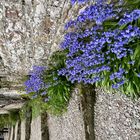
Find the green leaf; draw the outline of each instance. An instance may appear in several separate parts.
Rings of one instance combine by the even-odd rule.
[[[125,24],[121,26],[120,25],[119,29],[122,30],[127,27],[127,24]]]
[[[137,46],[134,53],[134,58],[139,57],[140,57],[140,46]]]

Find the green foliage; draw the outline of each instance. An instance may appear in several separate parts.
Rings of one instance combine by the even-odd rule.
[[[27,110],[31,108],[32,112],[32,117],[35,117],[45,111],[47,111],[51,113],[56,115],[60,115],[61,114],[67,110],[67,106],[69,102],[71,95],[73,89],[75,85],[68,81],[67,77],[58,75],[58,70],[59,70],[66,67],[65,61],[66,61],[67,50],[62,50],[64,51],[58,51],[54,52],[50,58],[47,68],[43,73],[42,77],[41,78],[47,87],[43,88],[37,93],[32,92],[23,96],[28,99],[30,99],[24,106],[21,111],[20,115],[22,119],[26,117]],[[118,78],[113,81],[110,80],[110,77],[111,73],[114,73],[118,71],[121,63],[122,68],[126,70],[126,72],[124,76],[127,80],[124,85],[120,88],[120,91],[124,92],[125,94],[135,98],[139,96],[140,86],[138,86],[140,82],[140,78],[137,77],[138,73],[140,73],[140,54],[140,44],[139,40],[135,39],[129,41],[127,45],[126,43],[126,48],[129,48],[130,46],[135,50],[134,55],[131,55],[125,58],[119,59],[114,55],[112,53],[110,57],[113,58],[113,62],[112,59],[110,63],[111,70],[109,71],[104,71],[101,73],[101,77],[106,77],[104,78],[106,79],[96,83],[96,86],[104,87],[106,89],[114,92],[115,90],[112,89],[112,85],[113,85],[119,82]],[[120,17],[115,19],[110,19],[103,22],[103,30],[99,31],[100,33],[98,34],[102,34],[104,32],[111,30],[119,29],[120,31],[125,29],[131,24],[140,27],[140,20],[127,24],[120,26],[118,23],[119,21],[123,16],[126,11],[132,11],[133,9],[140,8],[140,0],[133,1],[131,0],[125,0],[123,6],[122,4],[123,10],[119,13],[118,17]],[[81,40],[85,43],[90,41],[90,37],[86,37]],[[102,51],[103,54],[108,48],[107,44]],[[79,51],[74,57],[78,56],[82,53]],[[131,61],[136,61],[133,65],[128,62],[133,62]],[[37,98],[32,98],[32,97],[37,94]],[[120,5],[117,5],[117,1],[115,7],[120,7]],[[83,31],[85,30],[87,26],[84,26]],[[107,62],[105,59],[105,63],[107,64]],[[116,67],[113,67],[115,63]],[[41,93],[45,92],[45,94]],[[80,39],[79,42],[81,41]],[[113,40],[112,43],[114,42]]]
[[[19,114],[19,110],[11,110],[9,114],[1,114],[0,117],[0,128],[2,128],[6,126],[8,126],[15,125],[18,120],[20,120]]]
[[[140,97],[140,88],[139,84],[140,82],[140,78],[138,77],[138,73],[140,73],[140,40],[138,39],[133,39],[127,45],[128,49],[130,47],[134,49],[132,50],[135,50],[133,55],[130,55],[129,57],[119,60],[115,58],[113,57],[115,56],[110,56],[113,58],[117,60],[115,61],[109,65],[113,68],[114,64],[117,66],[112,69],[110,70],[114,72],[119,68],[120,64],[123,66],[122,68],[126,69],[128,73],[124,76],[128,79],[127,81],[121,88],[116,90],[111,88],[111,85],[116,83],[114,82],[112,82],[109,77],[110,73],[111,72],[105,72],[102,74],[107,76],[106,77],[103,81],[96,83],[96,86],[98,86],[103,88],[107,91],[113,92],[117,92],[119,91],[125,94],[133,99],[136,99]],[[125,24],[121,26],[118,25],[118,22],[122,16],[123,16],[126,11],[129,12],[135,9],[139,9],[140,7],[140,0],[124,0],[124,2],[122,6],[120,6],[124,8],[123,9],[119,16],[118,20],[111,19],[104,22],[103,25],[104,31],[106,31],[116,29],[124,30],[125,29],[129,26],[127,25],[134,25],[138,27],[140,27],[140,19],[137,20],[137,21],[127,24]],[[128,63],[132,61],[135,61],[134,65]]]
[[[4,115],[0,115],[0,128],[4,128],[3,127],[10,124],[10,119],[8,114],[2,114]]]
[[[67,110],[67,106],[71,96],[71,92],[73,88],[74,85],[69,82],[65,76],[59,76],[58,74],[58,70],[65,67],[65,61],[67,52],[65,51],[55,51],[50,58],[47,68],[43,73],[41,76],[42,81],[43,81],[46,86],[41,89],[40,90],[38,93],[32,92],[28,94],[22,95],[24,98],[29,99],[22,108],[20,113],[21,119],[24,119],[26,116],[27,111],[30,107],[32,110],[32,117],[35,117],[45,111],[47,111],[55,115],[59,115],[66,111]],[[36,95],[37,94],[36,98],[34,95]],[[43,93],[45,94],[42,94]]]
[[[29,100],[24,104],[19,113],[20,114],[20,118],[21,120],[25,120],[29,111],[30,110],[32,114],[32,118],[35,118],[42,113],[43,109],[42,111],[43,106],[43,102],[41,98],[35,98],[37,99]]]
[[[124,0],[125,4],[124,2],[124,6],[127,8],[134,9],[140,8],[140,0]]]
[[[43,78],[44,82],[48,85],[51,85],[47,88],[47,92],[48,102],[43,106],[46,107],[49,112],[56,115],[62,114],[67,109],[67,105],[71,96],[71,92],[74,85],[66,79],[66,77],[58,75],[58,70],[65,67],[66,52],[58,51],[54,53],[50,59],[50,64],[49,62],[48,68],[44,73]]]

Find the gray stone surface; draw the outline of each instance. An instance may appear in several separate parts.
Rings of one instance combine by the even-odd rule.
[[[15,132],[14,139],[15,140],[19,140],[17,139],[18,137],[18,129],[21,129],[19,128],[18,127],[19,123],[18,120],[15,126],[15,130],[14,134]]]
[[[9,111],[4,109],[0,109],[0,115],[5,114],[9,114]]]
[[[83,117],[82,110],[80,110],[81,106],[80,100],[80,96],[73,96],[68,107],[68,111],[62,116],[61,117],[57,117],[49,115],[48,118],[49,134],[50,140],[85,140],[85,133]]]
[[[8,80],[13,80],[11,79],[17,80],[17,76],[21,76],[26,75],[33,65],[42,65],[46,64],[47,60],[53,51],[58,50],[61,39],[62,40],[64,32],[64,23],[70,18],[74,17],[77,13],[76,11],[78,7],[71,7],[69,1],[70,0],[54,0],[56,1],[50,0],[23,0],[26,2],[18,1],[12,1],[2,0],[0,3],[0,19],[1,17],[0,24],[1,31],[0,36],[0,53],[1,63],[0,71],[1,74],[8,73]],[[13,76],[16,75],[16,77]]]
[[[13,140],[14,136],[14,127],[12,126],[10,131],[10,135],[9,140]]]
[[[10,110],[20,109],[23,105],[24,103],[24,101],[21,97],[21,93],[20,93],[16,90],[11,90],[7,89],[9,90],[5,89],[0,89],[0,114],[5,114],[9,113]]]
[[[31,131],[30,136],[31,134],[30,139],[31,140],[42,140],[41,129],[41,118],[39,115],[38,117],[32,120],[31,125]]]
[[[20,140],[25,140],[25,134],[26,136],[25,129],[25,121],[24,119],[21,123],[21,127],[20,125],[21,129],[21,133]]]
[[[4,140],[9,140],[9,133],[5,134],[4,135]]]
[[[7,110],[11,111],[9,110],[14,110],[22,108],[22,106],[25,104],[21,102],[22,103],[14,103],[7,105],[4,107],[3,108],[3,109]]]
[[[105,93],[103,90],[97,90],[97,100],[95,106],[95,131],[96,139],[99,140],[140,140],[140,100],[135,100],[137,101],[132,100],[124,95],[118,93],[118,94]]]
[[[33,65],[46,65],[50,55],[55,51],[59,49],[59,45],[63,38],[64,32],[64,25],[70,18],[74,18],[81,11],[86,7],[84,6],[76,6],[72,7],[69,2],[71,0],[1,0],[0,3],[0,71],[0,93],[7,95],[6,87],[8,91],[8,99],[10,94],[12,100],[8,100],[3,98],[0,101],[0,107],[6,104],[11,104],[15,103],[15,95],[15,91],[17,94],[23,83],[23,77],[28,74],[31,69]],[[96,140],[140,140],[140,101],[133,101],[126,97],[122,95],[116,94],[107,94],[100,90],[97,93],[97,99],[95,107],[95,118],[90,120],[95,126],[95,132]],[[85,128],[84,125],[84,114],[81,109],[81,99],[76,94],[71,100],[68,108],[68,112],[61,117],[48,116],[48,121],[50,140],[85,140],[85,129],[88,131],[88,126]],[[41,130],[38,134],[38,129],[35,128],[39,126],[40,130],[40,121],[37,117],[37,120],[32,120],[32,127],[30,130],[30,119],[29,117],[27,122],[21,123],[21,140],[29,140],[30,138],[35,140],[40,140]],[[11,136],[10,140],[13,140],[14,133],[14,129],[12,126],[11,132]]]

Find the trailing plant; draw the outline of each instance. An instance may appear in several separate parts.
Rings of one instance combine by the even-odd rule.
[[[62,113],[66,110],[67,106],[68,103],[71,96],[71,91],[73,87],[73,83],[72,85],[70,81],[69,82],[65,76],[59,76],[58,74],[58,70],[64,67],[65,67],[65,60],[66,52],[57,51],[51,56],[50,61],[47,67],[38,66],[34,66],[32,71],[28,74],[30,75],[28,80],[25,83],[27,94],[33,101],[31,104],[34,104],[34,101],[38,101],[39,98],[40,104],[40,109],[46,111],[46,110],[56,115],[58,115]]]
[[[20,120],[19,114],[19,110],[12,110],[8,113],[10,114],[1,114],[0,117],[0,128],[4,128],[4,127],[13,125],[13,126],[17,124],[15,123],[19,120]]]
[[[70,82],[74,83],[95,84],[98,86],[104,87],[111,90],[119,90],[129,96],[134,97],[138,97],[140,94],[140,65],[139,61],[140,57],[140,47],[139,43],[140,39],[140,10],[138,9],[133,10],[122,8],[125,6],[116,6],[116,4],[110,3],[112,4],[101,3],[103,4],[97,2],[96,4],[88,6],[85,10],[81,12],[79,16],[75,20],[71,20],[65,25],[65,29],[72,28],[76,30],[73,32],[69,32],[65,35],[64,40],[61,45],[61,47],[64,51],[68,51],[66,59],[66,67],[59,71],[59,75],[63,75],[67,77]],[[92,27],[88,26],[92,22]]]
[[[27,95],[32,100],[27,106],[33,108],[36,103],[39,108],[34,110],[39,110],[39,112],[46,110],[54,114],[59,114],[63,113],[66,109],[68,103],[71,96],[71,92],[74,86],[78,83],[88,85],[94,85],[103,87],[108,90],[118,91],[119,90],[129,96],[133,97],[139,97],[140,95],[140,50],[140,19],[139,0],[135,2],[130,7],[131,1],[127,0],[121,1],[113,0],[107,1],[97,0],[93,5],[89,5],[81,12],[79,16],[75,19],[70,20],[65,26],[66,30],[72,27],[72,31],[69,30],[65,35],[64,40],[61,44],[61,51],[54,52],[47,66],[34,66],[32,71],[29,74],[28,80],[25,83]],[[72,5],[77,2],[81,4],[88,2],[94,2],[91,0],[71,0]],[[137,7],[133,6],[137,4]]]
[[[19,115],[20,113],[20,118],[21,120],[25,120],[27,117],[28,116],[29,117],[30,115],[32,120],[33,119],[40,115],[43,111],[41,108],[42,108],[43,104],[42,98],[38,98],[40,97],[32,99],[29,98],[25,103],[20,110]],[[29,114],[30,113],[32,114]]]
[[[58,74],[58,70],[64,67],[65,67],[66,52],[58,51],[54,53],[50,59],[50,64],[49,62],[48,68],[44,73],[43,80],[48,87],[47,88],[47,102],[46,107],[47,105],[48,111],[49,111],[54,114],[60,114],[67,109],[67,105],[71,96],[71,93],[74,86],[70,81],[69,82],[65,76],[59,76]]]

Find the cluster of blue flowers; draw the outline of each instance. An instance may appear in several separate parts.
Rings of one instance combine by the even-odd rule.
[[[119,21],[119,25],[123,25],[134,21],[140,18],[140,10],[138,9],[135,10],[130,13],[125,13],[123,18]]]
[[[125,68],[120,62],[126,58],[125,63],[130,64],[131,61],[130,56],[134,54],[134,48],[129,45],[137,38],[138,40],[140,37],[140,28],[134,25],[129,25],[123,29],[118,28],[113,30],[109,29],[108,31],[104,31],[103,22],[112,18],[119,19],[116,11],[120,10],[113,9],[113,5],[104,4],[100,5],[101,4],[96,4],[86,8],[77,18],[76,20],[71,21],[66,24],[66,30],[70,27],[75,27],[75,32],[70,32],[66,34],[64,40],[61,45],[61,48],[68,51],[66,63],[66,68],[64,68],[59,71],[59,75],[65,75],[72,83],[77,82],[79,83],[82,82],[86,84],[91,84],[105,80],[107,77],[112,82],[112,88],[118,88],[123,85],[127,81],[126,76],[128,72]],[[125,24],[132,21],[132,15],[134,20],[138,19],[139,17],[140,10],[134,10],[129,16],[125,14],[123,18],[118,22],[118,26]],[[84,29],[83,27],[83,31],[81,24],[86,23],[86,21],[91,22],[95,21],[96,25],[91,28]],[[80,30],[77,30],[78,26]],[[110,74],[107,76],[107,72]],[[135,62],[133,60],[133,65]]]
[[[45,102],[50,98],[45,96],[49,94],[53,96],[51,91],[58,91],[61,89],[65,90],[66,86],[69,90],[71,84],[76,82],[81,83],[87,84],[102,83],[107,83],[104,81],[108,81],[110,86],[115,89],[117,89],[125,85],[126,86],[131,85],[136,82],[136,84],[139,83],[140,77],[140,67],[136,64],[138,60],[135,61],[135,51],[138,45],[133,44],[140,39],[140,29],[137,25],[135,21],[140,18],[140,10],[136,9],[129,13],[125,13],[123,17],[119,17],[122,8],[114,9],[114,5],[105,3],[101,0],[97,0],[95,4],[89,6],[83,11],[80,14],[75,20],[70,20],[65,26],[66,30],[72,27],[74,31],[73,32],[69,32],[65,35],[64,40],[61,44],[61,48],[64,52],[68,52],[66,55],[66,61],[63,68],[58,70],[52,71],[49,76],[45,79],[50,78],[44,82],[42,76],[43,78],[44,71],[48,68],[39,66],[34,66],[32,71],[29,73],[30,77],[25,83],[27,93],[35,93],[32,98],[36,98],[38,95],[45,97]],[[109,20],[113,20],[117,21],[114,28],[105,27],[105,23],[109,21]],[[77,2],[82,4],[93,0],[71,0],[72,5]],[[134,80],[130,75],[132,71],[135,75],[136,81],[128,83],[130,79]],[[133,85],[133,87],[140,91],[140,87]],[[72,83],[67,83],[70,81]],[[61,87],[62,84],[64,88]]]
[[[29,79],[24,83],[26,88],[25,89],[27,93],[33,93],[31,92],[37,93],[33,95],[33,98],[36,98],[40,90],[44,89],[46,86],[42,79],[43,72],[46,70],[46,67],[40,66],[34,66],[32,71],[29,72]],[[46,93],[46,91],[44,91],[40,94],[43,95],[47,94]]]
[[[100,4],[110,1],[108,0],[71,0],[71,3],[72,5],[76,3],[77,2],[79,4],[83,4],[89,2],[93,2],[100,3]]]
[[[90,1],[88,0],[77,0],[79,1],[75,0],[71,0],[72,5],[76,3],[76,2],[80,3],[84,3]]]
[[[105,20],[110,19],[114,17],[118,18],[116,16],[116,12],[120,12],[118,9],[117,11],[113,9],[113,5],[103,4],[98,3],[94,5],[92,5],[88,7],[82,12],[80,14],[77,19],[73,20],[71,20],[65,25],[65,29],[68,29],[70,27],[74,27],[78,28],[81,27],[82,22],[83,23],[95,21],[97,25],[101,25]]]

